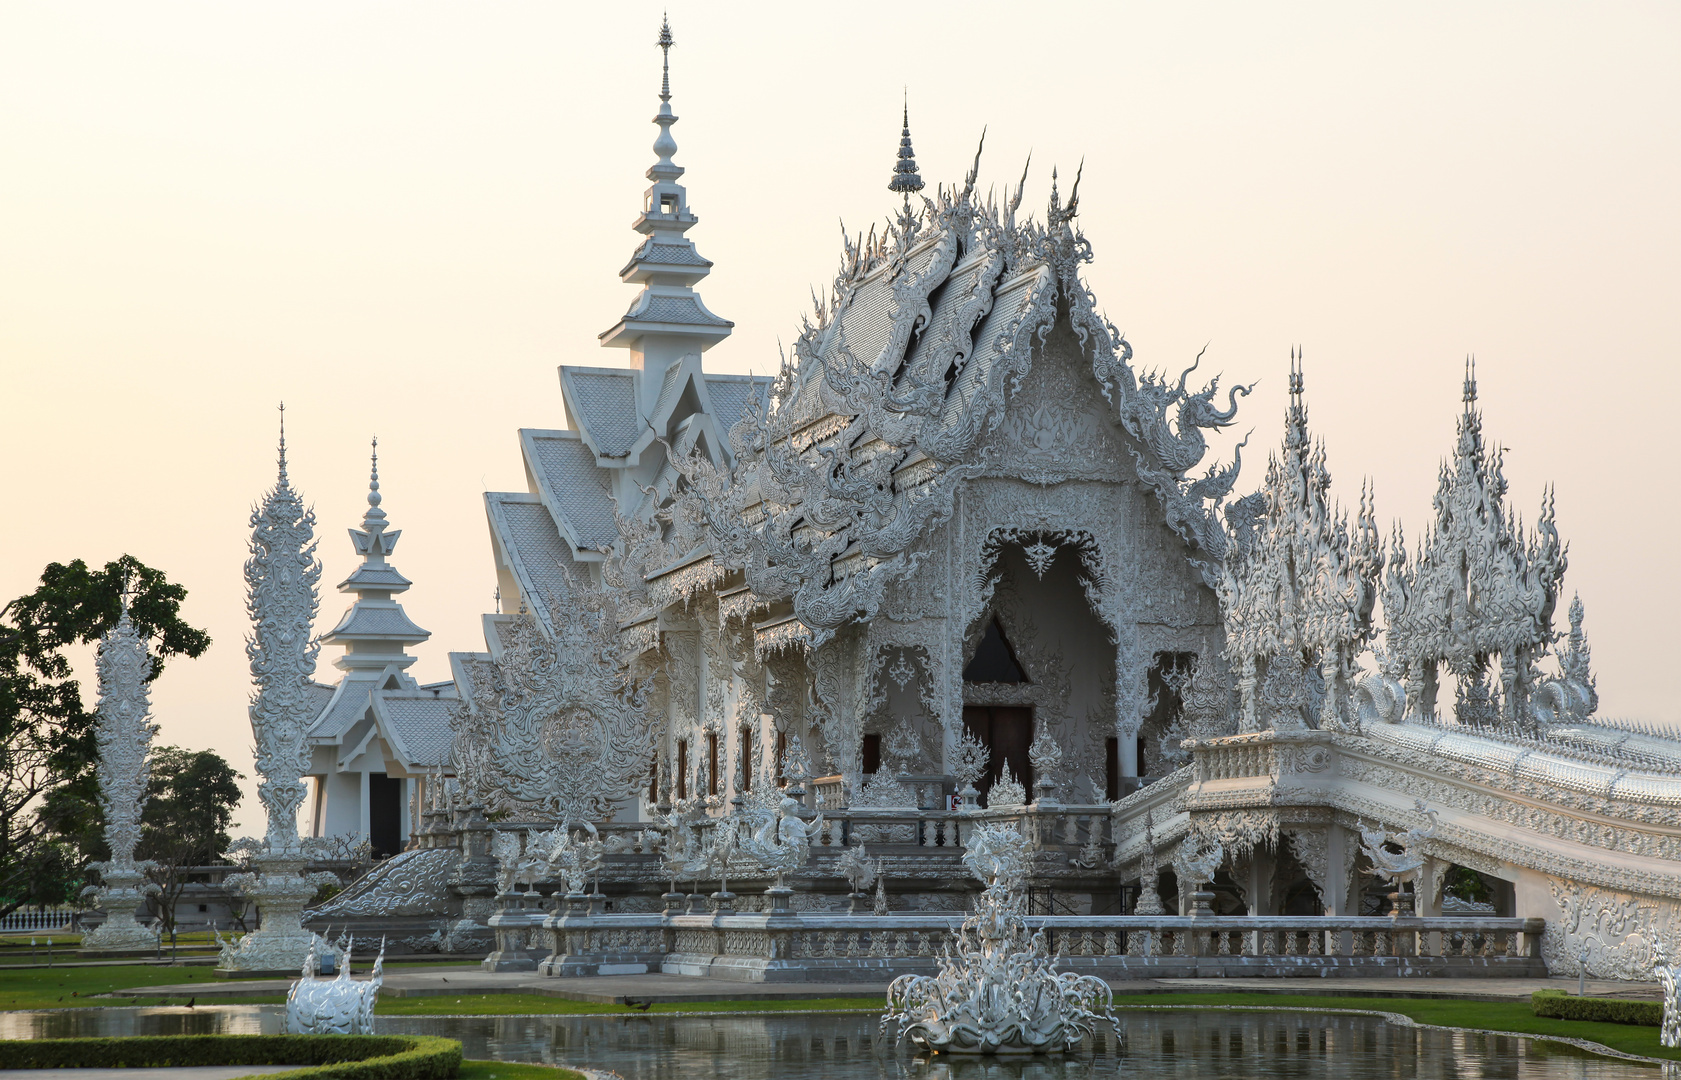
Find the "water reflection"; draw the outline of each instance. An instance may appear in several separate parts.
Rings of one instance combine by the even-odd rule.
[[[461,1039],[468,1057],[613,1069],[629,1080],[1094,1080],[1115,1076],[1234,1077],[1257,1080],[1655,1080],[1655,1070],[1553,1044],[1503,1036],[1482,1036],[1390,1026],[1378,1018],[1213,1011],[1124,1013],[1125,1040],[1101,1029],[1081,1052],[1067,1057],[1014,1060],[919,1057],[879,1036],[873,1015],[686,1018],[643,1016],[379,1017],[381,1033],[425,1033]],[[0,1038],[153,1034],[262,1033],[281,1030],[281,1009],[271,1006],[202,1006],[198,1008],[124,1008],[0,1013]]]

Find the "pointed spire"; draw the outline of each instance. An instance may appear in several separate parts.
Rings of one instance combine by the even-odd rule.
[[[283,489],[289,486],[287,467],[284,419],[285,406],[282,400],[279,405],[278,475],[278,487]]]
[[[907,203],[911,194],[922,190],[925,185],[918,172],[908,125],[908,91],[907,89],[903,106],[903,118],[901,138],[894,173],[888,186],[889,191],[904,193]]]
[[[381,494],[378,469],[377,436],[372,439],[366,513],[362,520],[362,528],[348,530],[354,549],[363,561],[338,587],[341,592],[354,594],[357,598],[332,630],[322,637],[323,643],[346,646],[347,654],[334,663],[343,670],[381,670],[390,663],[405,668],[415,660],[406,654],[405,646],[425,641],[430,634],[411,621],[392,597],[407,590],[412,583],[388,563],[403,530],[390,529]]]
[[[1474,408],[1477,398],[1477,390],[1474,355],[1468,355],[1466,359],[1465,372],[1463,387],[1463,401],[1469,414]]]
[[[662,51],[662,78],[659,109],[653,121],[660,129],[653,146],[658,160],[644,173],[653,184],[646,191],[642,213],[632,227],[646,238],[619,274],[622,281],[645,287],[618,322],[599,336],[603,345],[636,350],[632,363],[648,372],[646,390],[656,393],[668,365],[687,354],[700,353],[728,335],[734,324],[707,310],[691,287],[708,275],[712,264],[700,255],[685,234],[698,222],[689,206],[685,189],[679,182],[686,171],[672,160],[678,148],[670,130],[678,119],[671,107],[669,52],[674,42],[668,18],[664,18],[656,44]]]
[[[662,28],[656,44],[662,48],[663,58],[662,89],[660,96],[662,101],[669,101],[670,97],[669,68],[669,50],[674,43],[669,24],[668,13],[662,12]]]
[[[363,529],[376,535],[383,532],[386,526],[387,514],[379,507],[382,500],[379,489],[377,446],[377,436],[373,436],[372,444],[370,481],[367,499],[369,509],[363,518]]]

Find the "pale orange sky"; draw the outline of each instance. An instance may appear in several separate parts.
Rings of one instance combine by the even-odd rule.
[[[1665,549],[1680,522],[1669,479],[1681,340],[1681,8],[1672,3],[1208,4],[678,4],[672,5],[675,133],[699,225],[691,234],[716,267],[702,294],[737,330],[706,357],[714,371],[767,371],[839,261],[837,218],[859,228],[888,214],[902,87],[908,87],[915,147],[926,180],[958,180],[987,125],[983,183],[1012,183],[1032,149],[1027,205],[1043,207],[1052,164],[1068,176],[1083,158],[1082,222],[1097,254],[1087,278],[1143,365],[1182,368],[1208,342],[1207,369],[1258,384],[1233,435],[1256,428],[1251,450],[1277,443],[1290,345],[1305,347],[1310,410],[1345,502],[1371,477],[1381,520],[1422,532],[1439,458],[1450,450],[1464,355],[1477,354],[1489,434],[1507,450],[1512,503],[1532,522],[1544,482],[1556,481],[1559,527],[1571,546],[1567,588],[1583,595],[1605,714],[1681,719],[1669,689],[1681,571]],[[354,565],[344,532],[362,512],[368,435],[379,433],[385,508],[405,534],[394,561],[415,583],[405,607],[432,634],[413,672],[422,679],[447,678],[446,651],[475,648],[494,584],[480,491],[524,488],[515,427],[562,425],[557,363],[618,364],[596,341],[634,295],[619,282],[655,133],[658,5],[511,3],[75,3],[3,1],[0,20],[0,597],[27,591],[47,561],[135,554],[191,588],[186,615],[217,638],[203,660],[177,663],[155,687],[163,741],[216,748],[250,771],[241,571],[250,503],[271,480],[275,401],[286,399],[294,479],[316,506],[329,585]],[[329,588],[322,630],[345,605]],[[1260,482],[1256,453],[1240,490]]]

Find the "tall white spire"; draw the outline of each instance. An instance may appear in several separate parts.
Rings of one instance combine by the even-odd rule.
[[[653,121],[660,131],[652,147],[658,158],[645,174],[652,183],[645,193],[644,208],[632,227],[646,238],[620,273],[622,281],[644,287],[623,317],[600,336],[603,346],[631,349],[631,365],[643,368],[653,380],[661,378],[666,368],[690,353],[700,353],[729,335],[734,324],[710,312],[691,287],[709,274],[712,263],[701,256],[685,234],[698,220],[688,206],[685,187],[678,182],[685,170],[672,160],[678,147],[670,131],[678,119],[671,107],[669,52],[674,42],[667,19],[656,42],[664,54],[659,110]]]
[[[388,530],[387,514],[383,511],[378,472],[377,437],[372,440],[369,492],[361,529],[348,530],[354,547],[364,561],[338,587],[341,592],[356,594],[357,599],[331,631],[322,637],[323,643],[344,646],[347,652],[334,663],[343,670],[383,670],[386,666],[409,667],[416,658],[407,654],[405,646],[427,641],[431,634],[413,623],[393,597],[408,589],[411,582],[387,562],[401,535],[401,530]]]

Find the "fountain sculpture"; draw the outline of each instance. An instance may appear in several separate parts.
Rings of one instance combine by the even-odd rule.
[[[149,697],[146,680],[151,668],[145,641],[131,622],[126,594],[118,623],[100,639],[96,659],[99,687],[98,728],[100,800],[105,814],[105,836],[112,858],[98,866],[103,884],[85,889],[108,912],[104,923],[83,934],[82,949],[92,951],[152,950],[158,944],[154,932],[136,922],[135,912],[158,887],[145,880],[145,872],[153,864],[134,860],[149,777],[148,751],[157,727],[149,721]]]
[[[1100,978],[1056,971],[1058,958],[1052,954],[1044,930],[1029,932],[1022,914],[1023,886],[1028,867],[1028,845],[1015,826],[982,824],[969,836],[963,858],[967,869],[986,884],[975,908],[940,959],[938,975],[902,975],[890,984],[882,1028],[897,1020],[899,1038],[910,1037],[919,1047],[943,1054],[1012,1054],[1070,1052],[1102,1018],[1116,1024],[1110,987]]]
[[[315,976],[325,944],[319,935],[314,935],[298,981],[294,982],[287,996],[286,1015],[286,1033],[291,1034],[374,1034],[374,1009],[383,979],[383,958],[385,945],[383,940],[369,979],[358,982],[350,979],[352,938],[338,960],[336,977],[330,980],[318,980]]]

